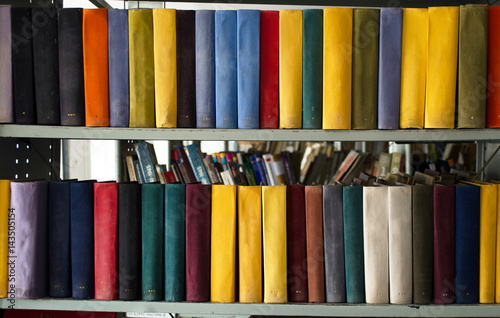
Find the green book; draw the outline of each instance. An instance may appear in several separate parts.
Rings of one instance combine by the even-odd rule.
[[[380,9],[354,8],[353,13],[352,73],[352,129],[377,129],[377,111],[378,87],[379,31],[379,23]]]
[[[164,214],[164,185],[157,183],[150,184],[142,184],[142,278],[142,300],[148,301],[163,300],[163,238]]]
[[[323,9],[303,9],[303,86],[303,113],[302,128],[307,129],[322,129],[322,115],[323,75]]]
[[[487,5],[473,5],[469,4],[460,6],[459,44],[458,85],[458,109],[457,128],[485,128],[485,122],[486,104],[487,90],[487,44],[488,32],[487,28],[488,14],[488,9]]]

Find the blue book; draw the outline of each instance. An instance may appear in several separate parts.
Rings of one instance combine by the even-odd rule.
[[[150,152],[146,141],[139,141],[135,146],[136,153],[138,157],[138,162],[140,167],[140,171],[142,175],[142,180],[146,183],[153,183],[158,181],[156,177],[156,168],[153,164]]]
[[[237,13],[237,82],[238,114],[238,128],[259,129],[259,105],[260,61],[260,10],[238,10]]]
[[[455,274],[455,302],[461,304],[470,304],[479,302],[479,252],[480,230],[480,187],[471,185],[457,185],[455,188],[456,193],[455,198]]]
[[[108,37],[108,49],[109,89],[109,117],[111,127],[128,127],[129,123],[129,64],[128,21],[128,10],[118,9],[108,9],[108,34],[113,35]]]
[[[216,128],[215,90],[215,30],[214,26],[215,20],[215,10],[197,10],[195,13],[195,49],[196,63],[195,67],[196,85],[196,128]]]
[[[186,189],[184,184],[166,184],[165,187],[165,278],[165,301],[185,301],[185,271],[186,267],[185,262],[185,219]]]
[[[263,185],[270,185],[267,178],[268,174],[267,173],[265,164],[261,155],[255,155],[256,162],[262,184]]]
[[[48,265],[49,297],[60,298],[67,298],[71,297],[71,256],[70,252],[71,232],[70,213],[71,209],[70,192],[70,182],[58,182],[54,181],[48,183]]]
[[[72,297],[75,299],[94,299],[94,212],[93,208],[94,202],[93,189],[94,185],[94,181],[83,181],[70,183],[71,211],[71,259],[72,281]]]
[[[364,260],[363,225],[363,186],[347,186],[343,188],[343,214],[344,236],[345,265],[346,287],[346,299],[347,303],[361,303],[365,302]]]
[[[401,73],[402,24],[402,8],[382,8],[380,12],[379,60],[378,105],[378,129],[399,129],[400,97]]]
[[[237,118],[238,118],[237,109],[237,40],[236,34],[237,20],[237,13],[233,10],[217,10],[215,13],[215,76],[216,120],[216,128],[230,129],[234,129],[238,127]]]
[[[254,156],[250,156],[250,161],[254,175],[256,183],[256,185],[264,185],[264,183],[262,177],[260,173],[259,167],[257,161],[257,155],[252,155]]]
[[[305,129],[322,129],[323,79],[323,9],[305,9],[303,12],[303,92],[303,114],[302,127]]]
[[[197,147],[194,143],[185,147],[187,156],[192,169],[195,176],[196,180],[202,184],[211,184],[209,177],[202,160],[200,153]]]

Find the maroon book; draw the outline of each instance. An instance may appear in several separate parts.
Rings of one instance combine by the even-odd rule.
[[[186,301],[197,302],[205,302],[210,301],[210,257],[211,247],[210,243],[211,239],[211,185],[191,184],[187,184],[186,187],[186,286]]]
[[[289,300],[292,302],[308,302],[307,264],[306,243],[306,231],[305,200],[305,187],[298,185],[287,186],[287,236],[289,284],[288,288]]]
[[[436,185],[434,188],[434,304],[447,304],[454,303],[455,297],[455,241],[455,186]]]

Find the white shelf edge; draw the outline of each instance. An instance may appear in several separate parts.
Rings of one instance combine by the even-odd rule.
[[[347,316],[362,317],[386,317],[391,316],[400,317],[500,317],[500,304],[485,304],[463,305],[454,304],[448,305],[402,305],[386,304],[380,305],[358,304],[296,304],[292,303],[282,304],[265,304],[261,303],[255,304],[227,303],[228,304],[211,303],[170,302],[118,301],[81,300],[63,299],[45,299],[33,300],[15,299],[14,309],[55,310],[95,311],[112,312],[123,312],[168,313],[214,315],[248,315],[271,316],[334,316],[343,317]],[[11,303],[7,298],[0,300],[1,308],[7,309]]]
[[[444,129],[400,130],[320,130],[298,129],[229,129],[165,128],[129,128],[107,127],[83,127],[27,125],[1,124],[0,129],[0,137],[36,138],[75,139],[91,139],[114,140],[118,139],[151,140],[229,140],[252,141],[389,141],[412,142],[437,142],[496,141],[500,140],[500,130],[496,129]]]

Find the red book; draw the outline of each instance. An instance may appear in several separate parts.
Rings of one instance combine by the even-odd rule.
[[[486,124],[487,128],[500,128],[500,88],[498,84],[500,81],[500,36],[497,32],[491,31],[500,29],[500,6],[488,6],[488,30],[491,30],[488,33],[488,61],[487,63],[488,67],[487,74],[488,72],[487,95]]]
[[[166,181],[168,182],[166,183],[172,183],[177,182],[176,177],[175,179],[175,175],[173,171],[174,170],[164,171]]]
[[[324,303],[326,299],[325,294],[324,245],[323,238],[323,205],[322,186],[305,186],[306,235],[307,249],[308,299],[309,302],[320,303]]]
[[[108,44],[107,9],[83,9],[83,45],[84,79],[85,107],[85,118],[86,126],[109,126],[109,100],[108,77]]]
[[[278,129],[279,97],[279,11],[261,11],[260,23],[260,114],[260,129]]]
[[[288,295],[291,302],[308,302],[307,283],[307,276],[306,231],[305,200],[305,187],[298,185],[287,186],[287,237],[288,259],[289,285]]]
[[[195,302],[205,302],[210,301],[210,275],[211,231],[211,185],[191,184],[186,184],[186,247],[186,301]]]
[[[118,183],[114,182],[100,182],[94,184],[94,245],[95,277],[95,299],[104,300],[114,300],[118,299],[117,273],[117,232],[118,198]]]
[[[436,185],[434,188],[434,293],[434,304],[447,304],[454,303],[455,297],[455,239],[455,186]]]
[[[52,310],[31,310],[9,309],[5,309],[3,317],[6,318],[38,318],[42,317],[47,318],[115,318],[117,313],[109,312],[92,312],[74,311]]]

